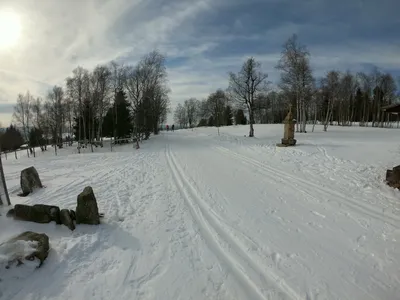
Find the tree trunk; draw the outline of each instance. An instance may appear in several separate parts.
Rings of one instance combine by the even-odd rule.
[[[326,118],[324,124],[324,131],[326,132],[328,127],[328,123],[330,118],[331,110],[331,103],[330,105],[331,99],[328,103],[328,105],[326,114]]]
[[[315,105],[314,116],[314,121],[312,129],[312,132],[314,132],[314,130],[317,120],[317,105]]]
[[[246,105],[248,106],[249,116],[249,122],[250,128],[249,133],[249,137],[254,137],[254,126],[253,128],[254,122],[254,112],[251,106],[250,105]]]
[[[298,116],[300,116],[299,109],[299,102],[298,91],[296,87],[296,122],[297,120],[296,125],[296,132],[299,132],[299,122],[298,122],[300,117]]]

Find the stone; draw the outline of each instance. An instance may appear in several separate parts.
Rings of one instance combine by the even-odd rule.
[[[294,139],[294,135],[296,120],[293,119],[293,113],[292,115],[291,105],[288,113],[283,122],[284,124],[284,135],[282,139],[280,144],[277,144],[277,146],[282,147],[295,146],[297,141]]]
[[[13,209],[11,209],[7,212],[6,217],[10,217],[8,218],[14,217],[15,213],[14,207]]]
[[[46,234],[42,233],[37,233],[29,231],[26,231],[15,237],[5,243],[12,248],[17,248],[12,246],[19,241],[32,241],[37,243],[32,246],[32,252],[28,253],[23,257],[16,257],[15,259],[19,264],[23,263],[23,260],[34,260],[36,257],[40,261],[39,268],[43,263],[48,256],[49,248],[50,250],[49,238]],[[8,262],[11,263],[13,262]]]
[[[57,224],[61,224],[60,211],[59,207],[55,206],[41,204],[37,204],[32,206],[20,204],[16,204],[14,208],[14,219],[18,220],[34,222],[39,223],[49,223],[53,221],[57,223]]]
[[[60,208],[57,206],[41,204],[35,204],[33,206],[35,210],[40,211],[49,215],[51,220],[52,221],[53,221],[57,224],[63,224],[61,223],[60,212]]]
[[[69,210],[70,216],[72,220],[76,221],[76,214],[74,210]]]
[[[387,170],[386,173],[386,182],[390,187],[400,189],[400,165],[398,165],[391,170]]]
[[[31,193],[37,188],[43,188],[43,186],[39,177],[37,170],[32,166],[21,171],[20,179],[20,183],[22,191],[22,195],[25,196]]]
[[[76,224],[83,224],[96,225],[100,224],[100,220],[98,208],[97,203],[92,187],[88,186],[79,194],[77,198],[76,217]]]
[[[63,209],[60,211],[61,223],[67,227],[72,231],[75,230],[75,225],[73,220],[71,217],[70,211],[67,209]]]

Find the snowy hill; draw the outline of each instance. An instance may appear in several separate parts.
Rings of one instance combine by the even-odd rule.
[[[94,188],[100,211],[106,215],[101,226],[80,226],[73,232],[62,226],[12,221],[5,218],[5,208],[0,217],[0,243],[26,229],[49,234],[52,249],[44,265],[32,275],[15,279],[5,270],[0,271],[0,298],[11,300],[46,299],[122,299],[343,299],[397,299],[400,292],[400,192],[387,187],[383,182],[385,171],[400,163],[399,131],[395,129],[349,127],[330,127],[325,133],[319,125],[314,133],[297,134],[298,145],[293,148],[277,148],[283,133],[282,125],[255,125],[255,138],[246,138],[248,126],[222,127],[218,137],[216,128],[200,128],[161,133],[142,144],[141,149],[135,150],[131,145],[117,146],[112,153],[108,145],[80,155],[72,146],[60,149],[56,157],[52,151],[38,153],[36,158],[27,158],[23,152],[17,161],[10,155],[3,163],[12,203],[45,203],[75,209],[77,195],[89,184]],[[31,165],[36,167],[46,188],[24,198],[18,198],[20,170]]]

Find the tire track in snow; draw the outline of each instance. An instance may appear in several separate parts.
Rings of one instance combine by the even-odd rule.
[[[216,149],[227,156],[236,159],[245,164],[255,167],[264,174],[275,181],[281,179],[281,180],[289,178],[291,182],[304,189],[300,190],[313,197],[317,194],[324,198],[328,198],[332,199],[332,196],[336,196],[332,200],[349,207],[360,214],[365,215],[388,224],[396,228],[400,228],[400,219],[398,216],[390,214],[384,214],[384,211],[380,211],[371,206],[368,206],[359,201],[354,200],[335,190],[321,186],[311,181],[307,181],[298,177],[292,175],[288,173],[267,165],[261,162],[243,155],[221,146],[217,146]],[[313,194],[306,191],[310,189],[310,187],[314,188]]]
[[[168,166],[177,187],[189,208],[192,216],[198,225],[203,237],[211,249],[244,289],[249,299],[280,299],[300,299],[302,298],[280,278],[274,274],[263,269],[246,253],[246,249],[230,235],[213,215],[209,213],[210,209],[206,203],[201,197],[193,186],[186,178],[184,172],[177,162],[168,144],[166,154]],[[224,248],[223,244],[227,245]]]

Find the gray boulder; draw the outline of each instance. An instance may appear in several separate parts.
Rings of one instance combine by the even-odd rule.
[[[76,221],[76,214],[74,210],[70,210],[69,212],[70,212],[71,219],[74,221]]]
[[[76,224],[83,224],[96,225],[100,224],[100,218],[97,203],[92,187],[88,186],[79,194],[77,198],[76,217]]]
[[[20,253],[13,253],[15,254],[10,256],[13,257],[13,261],[8,262],[8,266],[5,268],[9,268],[11,264],[17,262],[18,265],[23,264],[23,260],[34,260],[36,257],[40,262],[38,266],[39,268],[43,263],[46,258],[47,258],[50,247],[49,241],[49,237],[45,234],[41,233],[41,234],[29,231],[26,231],[2,244],[2,246],[6,246],[9,249],[14,249],[16,252],[19,248],[15,245],[20,241],[32,241],[37,243],[32,246],[32,251],[28,253],[24,253],[22,258]]]
[[[391,187],[395,188],[400,189],[400,165],[398,165],[391,170],[387,170],[386,173],[386,183]]]
[[[25,196],[31,193],[37,188],[43,188],[43,186],[39,177],[37,170],[32,166],[21,171],[20,179],[20,183],[22,191],[22,195]]]
[[[70,213],[71,212],[67,209],[63,209],[60,211],[60,215],[62,224],[69,228],[71,231],[75,230],[75,225]]]
[[[15,211],[13,207],[12,209],[11,209],[7,212],[6,217],[10,217],[8,218],[13,217],[14,217]]]
[[[61,224],[60,211],[59,207],[55,206],[41,204],[37,204],[32,206],[20,204],[16,204],[14,208],[13,217],[17,220],[27,221],[39,223],[49,223],[53,221],[57,223],[57,224]]]

